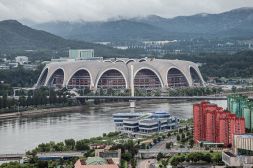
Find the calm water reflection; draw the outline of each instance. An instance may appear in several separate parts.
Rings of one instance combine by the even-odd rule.
[[[105,104],[93,107],[85,107],[80,111],[73,111],[62,113],[47,114],[47,115],[18,118],[6,119],[0,120],[0,153],[17,153],[24,152],[35,147],[42,142],[57,141],[61,141],[65,139],[72,138],[77,139],[88,138],[101,135],[105,132],[110,132],[115,130],[112,121],[112,114],[119,112],[143,112],[166,111],[170,112],[173,115],[186,119],[192,117],[192,104],[195,102],[165,103],[137,102],[137,109],[130,109],[127,103]],[[210,101],[218,104],[226,109],[226,101]]]

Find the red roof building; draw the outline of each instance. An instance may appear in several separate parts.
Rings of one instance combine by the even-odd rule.
[[[219,107],[215,104],[211,104],[208,102],[204,101],[196,105],[195,103],[193,106],[193,110],[194,132],[194,139],[195,143],[197,143],[201,141],[206,141],[216,143],[222,143],[226,146],[233,143],[233,135],[236,134],[244,134],[245,132],[245,122],[244,118],[242,118],[236,117],[236,115],[229,112],[225,111],[220,107]]]

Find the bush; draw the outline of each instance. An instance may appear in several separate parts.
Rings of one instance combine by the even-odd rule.
[[[86,140],[81,140],[77,141],[75,146],[76,150],[81,151],[89,150],[90,149],[86,142],[84,141]]]
[[[157,156],[157,160],[160,161],[164,156],[160,151]]]
[[[172,145],[173,147],[173,142],[168,142],[170,143],[166,143],[166,149],[171,149]]]
[[[132,158],[132,157],[131,153],[127,152],[125,153],[123,153],[121,157],[122,157],[122,159],[129,162]]]
[[[177,135],[177,141],[180,141],[181,137],[180,139],[180,135]]]
[[[65,142],[66,147],[71,150],[74,150],[75,146],[75,140],[73,139],[66,139]]]

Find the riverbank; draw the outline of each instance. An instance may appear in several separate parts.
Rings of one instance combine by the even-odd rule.
[[[0,119],[13,118],[17,117],[26,116],[38,115],[51,113],[64,112],[70,111],[73,110],[77,111],[81,110],[83,106],[71,106],[67,107],[59,107],[53,108],[37,109],[31,110],[19,112],[13,112],[0,114]]]
[[[81,110],[73,110],[72,106],[70,111],[62,112],[55,112],[51,114],[49,110],[41,115],[41,113],[34,115],[23,117],[13,117],[9,119],[0,119],[0,153],[23,153],[28,150],[33,149],[40,144],[44,142],[48,142],[52,141],[59,142],[72,138],[76,140],[87,139],[94,137],[102,136],[105,133],[115,131],[115,126],[112,118],[113,114],[121,112],[144,112],[148,113],[158,111],[164,111],[168,112],[172,115],[184,119],[192,118],[192,104],[195,102],[178,102],[164,101],[164,104],[159,101],[145,101],[137,101],[136,108],[130,108],[128,102],[103,103],[95,105],[91,103],[81,107]],[[226,105],[226,100],[220,101],[210,101],[221,106]]]
[[[14,112],[4,113],[0,114],[0,119],[5,119],[18,117],[25,116],[30,116],[47,114],[52,113],[66,112],[73,111],[80,111],[86,107],[101,107],[110,105],[110,107],[118,107],[123,106],[121,107],[129,106],[129,102],[102,102],[98,104],[93,104],[95,103],[91,102],[85,105],[84,105],[64,107],[60,107],[44,108],[35,109],[19,112]],[[142,100],[136,102],[137,108],[139,107],[137,106],[143,103],[151,103],[149,102],[156,103],[164,103],[169,101],[163,100]]]
[[[94,102],[88,102],[88,103],[84,105],[72,106],[57,107],[47,108],[43,108],[35,109],[19,112],[14,112],[4,113],[0,114],[0,119],[5,119],[18,117],[25,116],[31,116],[47,114],[52,113],[66,112],[73,111],[80,111],[84,109],[86,107],[107,107],[108,105],[111,107],[125,107],[129,106],[129,102],[123,101],[118,101],[114,102],[101,102],[97,104],[94,104]],[[188,101],[178,100],[169,100],[171,101],[165,100],[159,100],[153,99],[155,100],[142,100],[136,101],[136,108],[137,108],[143,104],[154,103],[152,104],[165,103],[169,103],[167,102],[174,103],[179,103],[186,102]]]

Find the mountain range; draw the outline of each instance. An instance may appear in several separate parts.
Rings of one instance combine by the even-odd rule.
[[[79,21],[81,22],[64,22],[60,21],[56,22],[50,22],[32,25],[33,28],[40,29],[65,38],[70,39],[94,42],[95,41],[126,41],[133,40],[137,41],[144,40],[154,40],[177,39],[207,38],[224,38],[247,39],[253,38],[253,8],[239,8],[233,10],[217,14],[211,14],[203,13],[190,16],[180,16],[172,18],[164,18],[156,15],[152,15],[145,17],[137,17],[135,18],[109,21],[91,22]]]
[[[24,25],[19,22],[15,20],[6,20],[4,21],[0,21],[0,52],[5,53],[11,53],[20,52],[26,50],[32,51],[33,50],[47,51],[48,50],[52,51],[59,52],[65,51],[67,53],[68,49],[73,48],[71,49],[79,48],[86,49],[90,48],[95,49],[95,54],[101,56],[109,56],[118,55],[118,50],[102,45],[85,42],[81,41],[69,40],[63,38],[41,30],[36,30]]]

